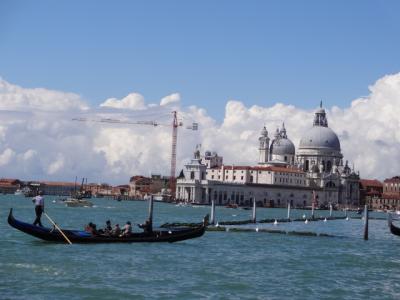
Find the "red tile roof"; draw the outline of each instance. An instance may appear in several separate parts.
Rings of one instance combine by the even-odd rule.
[[[370,187],[383,188],[383,184],[379,180],[373,179],[374,180],[366,179],[360,179],[360,184],[364,187]]]
[[[384,183],[400,183],[400,176],[394,176],[396,177],[389,178],[384,180]]]

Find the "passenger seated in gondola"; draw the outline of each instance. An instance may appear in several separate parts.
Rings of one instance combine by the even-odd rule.
[[[132,233],[132,228],[130,220],[129,222],[128,220],[126,224],[125,224],[123,229],[122,232],[121,236],[130,236]]]
[[[98,233],[96,226],[97,225],[91,222],[89,222],[89,224],[85,226],[85,231],[86,231],[92,234],[93,235],[97,235]]]
[[[110,234],[111,236],[112,230],[111,222],[112,221],[108,220],[106,221],[106,225],[104,229],[99,229],[98,232],[100,234],[109,236]]]
[[[150,233],[152,232],[152,228],[151,224],[149,220],[146,220],[144,224],[138,224],[139,227],[143,229],[144,233]]]
[[[112,221],[108,220],[106,222],[106,227],[104,229],[104,233],[109,235],[110,233],[111,235],[112,229],[111,222]]]
[[[119,224],[116,224],[114,228],[111,233],[111,235],[115,237],[119,237],[121,233],[121,227],[120,229]]]

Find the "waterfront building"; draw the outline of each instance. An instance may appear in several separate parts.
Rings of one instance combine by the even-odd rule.
[[[147,177],[138,175],[130,177],[129,188],[129,196],[138,198],[142,199],[151,194],[161,194],[168,195],[168,198],[170,198],[170,193],[168,189],[170,178],[165,176],[157,175],[151,175],[151,177]]]
[[[383,194],[379,197],[374,197],[371,201],[371,205],[370,205],[372,209],[385,210],[400,210],[400,176],[396,176],[391,178],[385,179],[383,183]]]
[[[21,181],[17,179],[11,179],[1,178],[0,181],[0,193],[7,194],[12,194],[14,193],[21,188]]]
[[[40,190],[46,195],[70,196],[73,193],[77,190],[80,190],[81,185],[79,185],[73,182],[60,182],[46,181],[42,181],[37,183],[39,184],[38,189]]]
[[[184,170],[178,178],[176,196],[178,200],[202,204],[209,204],[213,198],[217,204],[223,205],[233,203],[240,205],[250,205],[254,198],[259,205],[284,207],[289,203],[293,206],[298,207],[310,206],[313,201],[320,206],[326,206],[330,203],[340,206],[359,206],[359,174],[349,167],[348,162],[344,164],[338,136],[328,126],[328,122],[325,111],[321,105],[314,117],[313,125],[301,138],[297,154],[294,144],[289,138],[284,124],[275,131],[272,142],[264,125],[259,138],[259,151],[258,164],[253,166],[223,165],[223,158],[215,152],[206,151],[204,156],[200,156],[200,150],[196,149],[193,159],[184,166]],[[317,197],[312,197],[314,192]]]
[[[383,187],[383,192],[386,194],[395,194],[400,195],[400,176],[394,176],[396,177],[389,178],[384,180]]]
[[[360,204],[361,206],[367,204],[368,204],[369,208],[373,209],[377,208],[374,206],[378,199],[381,199],[383,192],[383,183],[376,179],[371,180],[369,179],[361,179],[360,182]]]

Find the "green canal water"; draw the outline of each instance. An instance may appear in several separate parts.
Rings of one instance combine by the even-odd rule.
[[[13,206],[15,217],[21,220],[32,222],[34,218],[33,204],[28,197],[0,195],[0,299],[221,299],[400,299],[400,238],[389,234],[386,221],[370,220],[370,238],[367,242],[362,239],[363,221],[354,219],[323,222],[295,222],[284,224],[247,225],[246,228],[269,228],[331,234],[335,237],[289,235],[259,232],[206,232],[203,237],[173,244],[119,244],[75,245],[54,244],[41,241],[17,231],[7,224],[8,209]],[[54,197],[46,197],[46,211],[61,227],[76,229],[91,221],[101,226],[108,218],[114,223],[124,224],[128,219],[136,224],[147,218],[147,203],[136,201],[116,201],[104,199],[93,199],[95,206],[91,208],[69,208],[60,203],[53,203]],[[209,213],[209,207],[182,207],[161,203],[155,203],[155,223],[174,222],[199,222],[205,214]],[[250,219],[251,211],[216,207],[217,221]],[[257,209],[257,218],[282,218],[287,215],[284,209]],[[304,214],[309,215],[310,211],[292,210],[292,217],[300,217]],[[316,211],[317,216],[328,216],[328,211]],[[384,214],[372,213],[371,217],[385,217]],[[344,212],[334,212],[340,216]]]

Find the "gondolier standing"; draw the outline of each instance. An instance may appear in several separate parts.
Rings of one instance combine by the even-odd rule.
[[[41,216],[44,210],[44,203],[43,192],[41,191],[39,191],[38,195],[31,201],[34,202],[35,206],[35,210],[36,218],[33,224],[34,225],[38,225],[42,227],[43,227],[42,223],[41,222]]]

